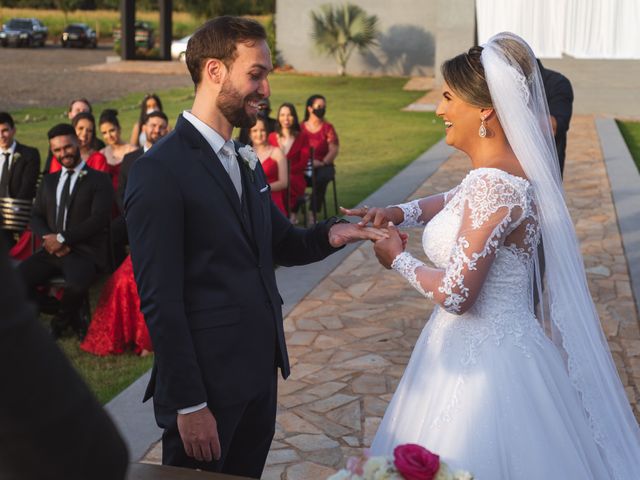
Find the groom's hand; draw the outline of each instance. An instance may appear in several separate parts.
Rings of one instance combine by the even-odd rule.
[[[374,251],[381,265],[390,270],[392,263],[396,256],[403,252],[406,244],[406,239],[403,239],[397,228],[390,221],[388,226],[389,232],[389,237],[375,242]]]
[[[206,407],[191,413],[177,415],[177,426],[187,455],[194,458],[199,461],[203,461],[210,462],[212,459],[219,460],[221,456],[221,448],[217,430],[217,422],[208,407]]]
[[[377,241],[387,237],[388,235],[386,231],[381,229],[370,227],[363,227],[358,224],[342,223],[337,223],[332,225],[329,231],[329,243],[335,248],[337,248],[347,244],[363,240],[368,240]]]

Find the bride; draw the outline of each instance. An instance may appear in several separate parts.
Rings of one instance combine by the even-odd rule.
[[[542,81],[532,50],[521,38],[509,33],[496,34],[484,47],[475,47],[443,64],[443,98],[436,112],[445,121],[447,143],[470,155],[473,168],[459,186],[446,193],[391,207],[354,209],[344,213],[362,217],[361,225],[386,226],[387,221],[399,226],[425,225],[422,248],[435,267],[430,267],[403,250],[403,239],[390,224],[390,237],[376,243],[375,250],[381,264],[395,270],[423,295],[438,304],[417,342],[410,361],[371,446],[372,455],[391,455],[395,445],[417,443],[437,452],[450,466],[471,471],[477,480],[554,479],[640,479],[640,433],[608,349],[588,288],[578,243],[564,199]],[[532,300],[535,281],[540,289],[537,248],[543,238],[549,310],[536,318]]]

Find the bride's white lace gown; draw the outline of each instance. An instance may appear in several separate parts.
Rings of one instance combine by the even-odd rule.
[[[392,267],[401,273],[424,295],[435,300],[438,305],[418,340],[406,370],[370,448],[373,455],[391,455],[395,446],[406,443],[418,443],[439,454],[450,466],[471,471],[477,480],[608,479],[609,475],[558,350],[545,334],[532,309],[534,255],[540,236],[531,186],[528,181],[500,170],[483,168],[471,171],[461,184],[450,192],[400,206],[405,213],[404,225],[427,224],[423,236],[423,248],[430,261],[445,272],[435,279],[419,261],[405,253],[396,258]],[[431,292],[425,285],[438,285]]]

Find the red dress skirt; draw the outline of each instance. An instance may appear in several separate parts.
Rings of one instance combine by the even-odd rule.
[[[309,157],[309,145],[307,135],[305,131],[301,131],[296,137],[286,156],[289,166],[289,210],[293,210],[299,198],[303,196],[306,189],[306,180],[304,175]],[[278,147],[279,145],[277,132],[272,132],[269,136],[269,143],[274,146]]]
[[[86,336],[80,347],[87,352],[97,355],[103,356],[111,354],[120,354],[131,349],[139,355],[143,350],[152,351],[152,345],[147,327],[140,309],[140,302],[136,284],[134,278],[131,258],[129,255],[103,287],[97,307],[94,313]]]
[[[275,182],[279,180],[278,169],[278,165],[276,161],[270,157],[260,162],[267,178],[267,181],[270,185]],[[286,215],[286,210],[284,201],[285,197],[285,190],[275,192],[271,190],[271,195],[272,199],[275,204],[284,215]]]

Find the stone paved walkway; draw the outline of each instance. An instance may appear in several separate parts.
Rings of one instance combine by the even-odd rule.
[[[411,288],[400,276],[379,266],[368,242],[357,249],[310,293],[284,320],[292,366],[292,376],[286,381],[280,382],[276,433],[263,478],[285,480],[322,479],[342,467],[349,456],[358,454],[369,445],[405,367],[418,336],[432,310],[432,305]],[[567,199],[585,258],[590,289],[595,301],[617,366],[636,417],[640,419],[640,329],[607,176],[592,116],[576,116],[569,133],[565,180]],[[409,198],[416,198],[447,190],[459,183],[471,166],[465,155],[455,153]],[[422,257],[420,229],[410,230],[409,250]],[[146,461],[159,461],[159,445],[147,455]]]
[[[276,434],[263,478],[288,480],[324,478],[342,466],[347,458],[368,447],[407,362],[414,344],[432,309],[432,305],[406,284],[401,277],[380,267],[369,244],[364,244],[312,291],[284,320],[293,368],[291,379],[280,383],[279,404]],[[640,419],[640,330],[607,177],[592,116],[574,117],[569,137],[565,181],[569,207],[576,226],[588,270],[589,284],[617,365],[636,416]],[[470,167],[469,159],[460,154],[454,154],[411,198],[420,197],[452,188],[462,179]],[[409,250],[422,256],[419,229],[410,232]]]

